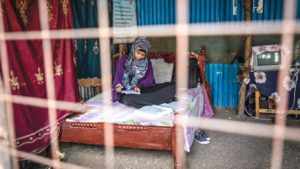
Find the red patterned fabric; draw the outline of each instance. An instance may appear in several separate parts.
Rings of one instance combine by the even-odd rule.
[[[17,41],[7,41],[10,81],[11,90],[12,94],[26,96],[41,98],[47,98],[45,73],[43,61],[42,40],[19,40]],[[16,145],[19,150],[35,153],[39,152],[48,146],[50,142],[50,127],[48,119],[48,109],[17,104],[14,104],[13,109],[16,137]],[[53,62],[56,98],[57,100],[77,102],[80,101],[74,67],[73,58],[73,40],[51,40]],[[2,9],[4,16],[3,20],[6,32],[30,31],[35,30],[40,30],[40,26],[38,10],[38,0],[4,0]],[[47,4],[49,17],[48,21],[52,30],[57,29],[73,29],[73,23],[71,5],[69,0],[48,0]],[[51,125],[57,126],[54,132],[58,132],[61,124],[68,114],[66,111],[58,110],[56,123]]]

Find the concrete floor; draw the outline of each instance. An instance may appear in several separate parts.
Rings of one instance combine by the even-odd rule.
[[[261,138],[241,135],[231,134],[213,131],[206,131],[211,138],[211,143],[207,145],[202,145],[196,142],[193,143],[190,153],[186,153],[186,168],[191,169],[261,169],[270,168],[272,145],[272,139]],[[166,169],[173,168],[173,160],[171,151],[159,151],[122,148],[115,148],[115,168],[120,169]],[[61,143],[61,149],[67,154],[67,162],[73,163],[91,168],[99,169],[105,168],[104,146]],[[296,142],[286,141],[284,148],[284,156],[282,168],[287,169],[300,169],[300,142]],[[233,120],[237,120],[236,112],[225,110],[217,110],[215,118]],[[272,124],[271,120],[259,120],[249,117],[242,117],[241,121],[253,122],[258,123]],[[296,127],[300,127],[300,120],[288,120],[288,125]],[[266,116],[263,118],[270,118],[270,116]]]

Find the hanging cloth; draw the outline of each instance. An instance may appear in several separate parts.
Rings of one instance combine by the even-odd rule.
[[[17,40],[15,41],[6,41],[8,53],[9,81],[10,82],[11,94],[45,99],[47,98],[45,70],[42,41],[40,40]],[[49,124],[48,109],[20,104],[13,104],[13,114],[16,138],[15,143],[18,150],[34,153],[38,153],[46,148],[50,143],[50,132],[58,132],[61,125],[64,120],[70,113],[66,111],[57,110],[57,119],[55,123]],[[53,62],[53,70],[55,89],[55,95],[57,100],[63,101],[78,102],[80,101],[73,60],[73,52],[74,44],[73,40],[56,39],[51,41],[51,45]],[[4,8],[2,9],[5,32],[14,32],[40,30],[40,26],[38,10],[38,1],[34,0],[5,0],[1,2]],[[48,0],[47,4],[48,20],[49,26],[51,30],[60,29],[73,29],[73,21],[71,8],[69,0]],[[54,126],[55,130],[50,130],[50,125]]]
[[[95,87],[101,85],[100,59],[100,54],[99,43],[98,39],[76,39],[75,43],[76,47],[77,61],[77,70],[78,82],[79,86],[90,87]],[[72,7],[74,18],[73,16],[74,24],[74,28],[98,28],[97,19],[97,0],[72,0]]]

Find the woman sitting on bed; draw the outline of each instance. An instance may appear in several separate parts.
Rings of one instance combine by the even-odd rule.
[[[114,79],[113,86],[113,102],[118,101],[126,105],[131,106],[138,108],[148,105],[167,103],[174,100],[175,90],[175,85],[171,83],[166,83],[155,85],[155,82],[153,72],[153,68],[150,60],[147,56],[151,46],[148,40],[144,37],[140,37],[135,40],[133,44],[129,55],[125,56],[122,56],[118,62]],[[138,94],[124,94],[124,90],[131,90],[136,92]]]
[[[133,44],[129,56],[123,56],[118,62],[114,79],[113,86],[113,101],[118,101],[124,104],[138,108],[148,105],[158,105],[164,103],[172,102],[174,99],[176,89],[174,83],[166,83],[155,85],[155,82],[153,72],[153,68],[151,62],[149,58],[147,58],[147,54],[150,48],[150,42],[145,38],[137,38]],[[207,134],[203,131],[198,129],[195,134],[195,140],[201,144],[208,144],[210,139]],[[140,94],[125,94],[121,92],[124,90],[132,90]]]

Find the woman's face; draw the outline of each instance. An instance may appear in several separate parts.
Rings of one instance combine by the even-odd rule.
[[[146,53],[143,51],[138,50],[138,51],[135,52],[135,59],[137,60],[141,60],[145,58]]]

